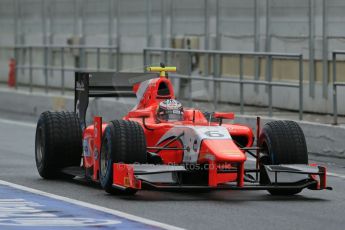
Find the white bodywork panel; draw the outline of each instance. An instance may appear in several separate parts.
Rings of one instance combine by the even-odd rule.
[[[148,80],[141,82],[137,92],[136,94],[137,100],[137,105],[136,104],[135,107],[131,110],[133,111],[137,109],[137,106],[139,104],[143,97],[146,91],[152,80],[151,78],[150,80]]]
[[[206,139],[221,140],[232,140],[231,136],[226,128],[221,126],[176,126],[171,129],[164,135],[161,138],[156,145],[157,145],[166,140],[179,136],[182,132],[184,135],[180,139],[182,140],[184,147],[188,150],[184,150],[183,163],[195,163],[197,162],[201,144],[202,140]]]

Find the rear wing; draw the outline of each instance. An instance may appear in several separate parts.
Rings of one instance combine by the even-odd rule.
[[[125,73],[103,72],[75,72],[75,91],[74,110],[78,116],[80,120],[83,130],[86,126],[85,119],[90,97],[137,97],[133,89],[133,85],[137,83],[145,81],[157,77],[157,73]]]

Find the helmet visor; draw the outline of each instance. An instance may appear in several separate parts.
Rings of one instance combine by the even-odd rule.
[[[171,121],[179,121],[183,120],[183,112],[176,110],[170,110],[166,111],[163,111],[158,114],[158,116],[160,120]]]

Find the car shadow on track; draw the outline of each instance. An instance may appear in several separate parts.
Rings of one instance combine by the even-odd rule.
[[[213,191],[206,190],[196,191],[175,191],[173,192],[169,191],[143,190],[139,191],[134,195],[114,195],[108,194],[104,191],[102,189],[99,184],[92,182],[79,179],[65,179],[63,180],[58,180],[70,183],[87,187],[91,189],[96,189],[101,191],[99,192],[103,192],[106,197],[119,199],[128,201],[147,202],[154,202],[171,201],[175,202],[196,201],[210,201],[233,202],[246,202],[251,201],[278,202],[285,201],[289,202],[293,201],[302,202],[325,202],[330,200],[318,197],[318,192],[310,193],[306,191],[302,191],[300,194],[291,196],[274,196],[270,195],[267,191],[235,191],[231,190]]]
[[[153,202],[158,201],[172,201],[176,202],[183,201],[210,201],[233,202],[259,201],[272,202],[280,201],[285,201],[292,202],[290,201],[307,202],[324,202],[329,200],[323,198],[305,195],[301,194],[292,196],[274,196],[270,195],[264,191],[220,191],[198,192],[175,192],[153,191],[139,191],[136,195],[132,196],[124,196],[118,197],[121,199],[131,201]]]

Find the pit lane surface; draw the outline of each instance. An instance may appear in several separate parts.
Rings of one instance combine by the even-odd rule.
[[[315,191],[305,190],[299,195],[291,197],[273,197],[264,191],[218,191],[199,193],[182,193],[147,191],[140,191],[134,196],[112,196],[107,194],[96,185],[87,185],[78,181],[54,181],[41,179],[37,173],[34,158],[34,146],[35,124],[31,123],[12,122],[0,119],[0,180],[6,181],[65,197],[128,213],[141,217],[188,229],[314,229],[344,229],[345,223],[344,213],[345,209],[345,169],[340,165],[334,164],[328,165],[328,170],[336,175],[328,177],[328,185],[333,187],[335,191]],[[7,229],[1,226],[0,229]]]

